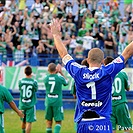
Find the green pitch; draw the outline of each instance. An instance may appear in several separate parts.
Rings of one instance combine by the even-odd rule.
[[[21,122],[19,118],[16,113],[11,110],[6,110],[4,114],[5,126],[5,133],[21,133]],[[61,133],[75,133],[74,128],[73,115],[74,117],[74,110],[65,110],[64,112],[64,116],[65,118],[63,122],[62,123]],[[32,124],[32,129],[31,133],[46,133],[45,130],[45,126],[46,128],[45,124],[44,115],[45,111],[38,111],[37,109],[37,121]],[[130,112],[132,119],[133,122],[133,111]],[[117,131],[117,133],[124,133],[121,131]],[[133,128],[131,132],[132,133],[133,133]]]

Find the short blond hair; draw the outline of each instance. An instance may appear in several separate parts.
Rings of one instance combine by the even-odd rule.
[[[90,63],[94,63],[98,64],[102,63],[102,62],[104,58],[104,54],[102,50],[98,48],[95,48],[91,49],[88,53],[88,58]]]
[[[56,71],[56,64],[52,63],[51,62],[48,66],[48,70],[51,74],[52,73]]]

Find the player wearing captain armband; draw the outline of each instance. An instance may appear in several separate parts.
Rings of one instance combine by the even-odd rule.
[[[104,53],[98,48],[94,48],[89,51],[87,61],[89,65],[89,69],[88,67],[81,66],[80,64],[76,63],[74,59],[69,55],[66,48],[61,39],[60,35],[60,31],[58,27],[60,24],[57,19],[53,19],[53,20],[50,26],[52,34],[53,34],[55,44],[59,54],[61,57],[66,69],[70,75],[74,78],[76,86],[76,90],[77,102],[75,114],[74,121],[78,123],[77,132],[78,133],[112,133],[112,125],[110,121],[111,109],[112,105],[111,102],[111,98],[112,84],[115,77],[117,73],[121,71],[125,66],[125,64],[128,58],[132,55],[133,55],[133,42],[130,43],[125,49],[122,54],[118,57],[112,62],[106,66],[102,65],[103,63],[104,57]]]
[[[19,86],[20,94],[19,105],[19,109],[23,110],[24,116],[24,118],[22,120],[22,133],[30,133],[31,131],[32,122],[36,121],[36,109],[35,105],[37,101],[36,93],[38,89],[38,85],[37,81],[32,78],[32,68],[30,66],[26,66],[24,70],[26,77],[19,80]]]

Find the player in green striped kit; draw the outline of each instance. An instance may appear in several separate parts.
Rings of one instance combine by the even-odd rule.
[[[129,87],[128,77],[126,73],[123,71],[119,72],[116,76],[113,84],[112,93],[112,113],[111,120],[113,128],[113,132],[115,133],[116,127],[116,123],[118,126],[118,130],[123,130],[127,133],[129,132],[130,128],[132,128],[132,124],[128,108],[127,103],[128,102],[126,97],[126,93],[125,90],[129,91],[130,88]]]
[[[45,107],[46,115],[45,113],[46,125],[46,133],[52,133],[52,121],[53,117],[56,123],[54,129],[54,133],[59,133],[61,128],[61,122],[64,118],[63,114],[62,97],[62,85],[66,85],[68,84],[66,80],[67,79],[65,79],[60,66],[58,65],[57,67],[54,63],[50,63],[48,66],[49,75],[44,79],[44,81],[46,89],[46,96],[45,103],[46,109]],[[60,75],[56,74],[58,73],[62,74]]]
[[[20,80],[19,81],[20,98],[19,101],[19,109],[23,110],[25,116],[24,117],[22,120],[22,133],[30,133],[31,129],[31,126],[32,122],[36,121],[36,112],[35,105],[37,101],[36,94],[36,93],[38,89],[38,85],[37,81],[32,78],[32,68],[30,66],[26,66],[25,70],[24,71],[26,75],[26,77]]]

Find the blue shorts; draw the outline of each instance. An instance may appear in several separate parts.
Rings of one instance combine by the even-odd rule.
[[[84,120],[86,121],[81,120],[78,124],[77,129],[77,133],[112,133],[112,125],[110,121],[111,120],[101,119],[99,120]]]

